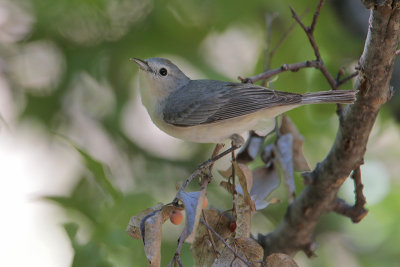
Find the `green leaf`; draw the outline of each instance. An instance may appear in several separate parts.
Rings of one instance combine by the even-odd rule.
[[[74,146],[76,150],[80,153],[85,162],[85,165],[91,173],[92,173],[95,180],[104,191],[104,192],[109,194],[114,200],[117,200],[121,198],[121,192],[118,191],[112,184],[108,178],[105,172],[103,164],[97,160],[96,160],[83,150],[76,146]]]

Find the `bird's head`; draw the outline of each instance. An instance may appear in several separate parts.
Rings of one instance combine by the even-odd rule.
[[[156,98],[160,101],[166,97],[173,92],[186,85],[190,80],[179,68],[170,61],[166,59],[160,58],[149,58],[145,60],[134,58],[133,61],[139,65],[141,72],[141,92],[142,96],[149,94],[150,97]]]

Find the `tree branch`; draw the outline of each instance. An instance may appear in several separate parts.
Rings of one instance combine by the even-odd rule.
[[[299,250],[304,250],[312,244],[312,234],[320,217],[331,210],[332,204],[336,199],[337,192],[352,170],[356,169],[362,162],[369,136],[381,106],[386,102],[388,97],[389,83],[392,73],[400,32],[400,10],[397,6],[383,5],[371,10],[369,30],[363,53],[360,59],[360,67],[355,86],[359,92],[357,101],[343,110],[343,114],[334,144],[326,158],[320,163],[316,167],[309,175],[311,182],[300,195],[289,207],[283,221],[273,232],[265,236],[260,235],[259,240],[265,250],[265,255],[277,252],[293,254]]]
[[[320,62],[314,60],[312,61],[306,61],[297,63],[289,64],[284,64],[279,68],[273,69],[251,77],[250,78],[246,78],[238,77],[242,82],[247,83],[249,82],[254,83],[260,80],[263,80],[268,79],[273,76],[283,72],[289,71],[296,72],[300,69],[305,68],[315,68],[319,69]]]
[[[314,15],[313,20],[310,27],[306,27],[297,14],[293,8],[294,7],[290,7],[292,14],[293,18],[297,21],[306,34],[313,49],[316,57],[316,61],[320,62],[319,63],[319,67],[318,68],[322,73],[325,77],[333,90],[337,90],[337,84],[335,80],[329,72],[326,67],[321,57],[318,46],[317,45],[314,36],[314,31],[317,20],[320,13],[320,10],[325,0],[321,0]]]
[[[363,185],[361,181],[361,174],[360,167],[357,167],[353,172],[352,176],[351,176],[354,181],[355,193],[356,198],[354,206],[349,205],[343,200],[338,198],[334,203],[333,210],[337,213],[350,218],[354,223],[358,223],[367,215],[368,211],[363,207],[366,203],[365,197],[363,193]]]
[[[340,80],[337,80],[337,85],[338,87],[352,79],[358,75],[358,70],[357,70],[351,74]]]
[[[314,53],[316,57],[316,60],[289,64],[284,64],[279,68],[271,70],[266,71],[260,74],[247,78],[237,77],[244,83],[254,83],[260,80],[265,80],[275,75],[288,71],[296,72],[303,68],[315,68],[320,70],[328,82],[332,90],[336,90],[341,85],[355,77],[358,73],[358,71],[355,72],[341,80],[337,79],[335,80],[326,67],[324,63],[320,54],[319,49],[314,37],[314,31],[324,0],[320,0],[317,8],[314,14],[312,22],[310,27],[305,26],[305,25],[292,7],[290,7],[292,15],[295,20],[305,32],[313,49]],[[342,109],[342,105],[338,104],[338,113],[340,113]]]

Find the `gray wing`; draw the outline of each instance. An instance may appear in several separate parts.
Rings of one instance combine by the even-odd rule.
[[[232,83],[210,80],[191,80],[189,84],[171,94],[164,102],[163,114],[163,118],[165,122],[178,126],[191,126],[210,123],[224,120],[249,114],[264,109],[277,106],[296,104],[301,102],[301,95],[299,94],[277,91],[272,90],[251,84]]]

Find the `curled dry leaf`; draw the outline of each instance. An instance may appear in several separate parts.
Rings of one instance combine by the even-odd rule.
[[[235,169],[235,172],[239,180],[240,184],[240,188],[238,187],[237,189],[238,193],[242,194],[243,195],[246,202],[246,204],[251,205],[252,201],[251,198],[250,193],[249,193],[252,186],[253,182],[252,172],[250,170],[246,165],[239,163],[234,162],[233,165]]]
[[[233,249],[253,266],[260,266],[263,259],[263,249],[254,239],[250,238],[232,238],[227,241],[231,248]],[[214,262],[213,267],[231,266],[238,267],[245,266],[249,266],[234,255],[232,251],[228,247],[224,247],[220,257]]]
[[[273,154],[275,144],[268,144],[263,150],[261,154],[261,158],[263,162],[267,164],[267,166],[273,164],[275,158],[274,157],[274,152]]]
[[[162,226],[163,222],[162,213],[160,209],[151,213],[144,218],[141,223],[141,233],[143,238],[144,246],[145,253],[150,267],[156,267],[160,266],[161,260],[161,246]]]
[[[126,230],[129,235],[133,238],[138,239],[142,239],[144,246],[145,253],[149,263],[149,266],[160,266],[161,256],[161,244],[162,224],[168,219],[170,215],[173,210],[180,210],[180,208],[172,205],[164,205],[161,203],[159,203],[155,206],[147,209],[143,211],[137,216],[132,216]]]
[[[280,182],[279,176],[274,163],[273,163],[268,167],[263,167],[253,170],[253,185],[251,189],[250,194],[255,204],[256,210],[260,210],[263,209],[273,202],[269,202],[263,201],[267,196],[279,186]]]
[[[250,197],[249,190],[251,189],[253,182],[252,173],[250,169],[249,169],[247,165],[240,163],[234,162],[233,164],[235,167],[235,173],[238,178],[239,178],[240,186],[236,186],[236,191],[240,194],[245,196],[245,200],[246,198],[249,204],[251,199]],[[233,185],[224,181],[222,181],[219,185],[226,189],[229,193],[233,194],[234,190]],[[228,179],[228,178],[232,176],[232,166],[227,169],[228,170],[220,171],[219,172],[223,177]],[[247,189],[248,190],[242,190],[243,187]]]
[[[253,181],[252,174],[250,170],[246,165],[242,164],[237,164],[236,161],[233,165],[236,173],[238,177],[240,184],[236,189],[238,193],[236,202],[237,206],[236,212],[237,216],[236,224],[237,226],[235,232],[237,237],[241,237],[246,238],[250,236],[251,224],[251,213],[256,210],[254,203],[250,195],[250,191]]]
[[[183,191],[179,191],[176,197],[181,200],[184,204],[185,211],[186,217],[186,227],[185,225],[186,232],[185,237],[186,235],[186,242],[191,243],[194,239],[195,234],[195,230],[199,222],[200,216],[205,195],[205,190],[201,191],[191,192],[188,193]]]
[[[199,224],[196,231],[195,238],[191,246],[191,252],[194,259],[195,266],[202,267],[207,267],[212,265],[216,258],[216,254],[215,254],[207,227],[202,224]],[[209,226],[213,228],[223,239],[227,238],[231,233],[229,228],[230,220],[225,214],[214,209],[204,210],[204,212]],[[224,245],[222,242],[215,234],[211,233],[212,236],[215,243],[216,249],[218,251],[222,251]]]
[[[234,188],[233,184],[225,181],[221,181],[220,184],[220,186],[224,188],[231,194],[235,193],[234,192]]]
[[[277,267],[275,266],[284,267],[298,267],[298,266],[294,260],[289,256],[285,254],[281,253],[276,253],[269,255],[266,259],[264,265],[266,267]]]
[[[303,152],[304,137],[300,134],[297,128],[287,115],[283,115],[282,119],[282,123],[280,129],[280,133],[284,135],[289,133],[292,134],[293,138],[293,164],[294,170],[299,171],[310,171],[311,169],[309,164]]]
[[[230,167],[226,170],[218,170],[218,173],[224,178],[228,180],[232,175],[232,168]]]
[[[293,140],[293,136],[290,134],[287,134],[280,136],[274,149],[275,153],[276,159],[280,166],[283,174],[286,186],[289,193],[289,202],[293,201],[295,197],[295,186],[293,172],[292,148]]]
[[[163,205],[162,203],[158,203],[156,206],[148,208],[142,211],[139,215],[133,216],[131,218],[127,227],[126,231],[132,238],[137,239],[142,239],[142,237],[140,231],[140,224],[143,218],[153,212],[162,209]]]
[[[247,163],[253,161],[257,156],[263,143],[264,139],[264,137],[257,135],[254,131],[250,131],[250,135],[245,144],[239,152],[237,156],[237,161],[241,163]]]
[[[238,175],[238,168],[246,179],[247,187],[247,188],[251,188],[252,184],[252,175],[251,171],[248,167],[247,165],[240,163],[235,162],[234,164],[235,168],[235,173],[237,177]],[[221,175],[223,177],[226,179],[229,179],[232,175],[232,167],[231,165],[228,169],[224,170],[220,170],[218,171]]]

